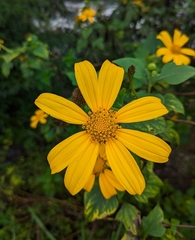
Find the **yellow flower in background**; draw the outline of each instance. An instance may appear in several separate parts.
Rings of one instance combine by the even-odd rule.
[[[41,122],[39,123],[44,124],[48,121],[47,120],[46,117],[47,119],[48,115],[40,109],[38,109],[38,111],[37,109],[32,117],[31,115],[30,122],[31,122],[30,125],[31,128],[36,128],[38,123]]]
[[[121,184],[119,182],[113,173],[108,167],[108,162],[106,156],[105,150],[103,145],[100,145],[100,150],[99,155],[96,161],[95,166],[91,175],[87,183],[84,187],[85,190],[89,192],[90,192],[94,184],[96,175],[98,177],[99,175],[99,181],[100,189],[103,195],[106,199],[108,199],[113,196],[117,194],[117,193],[116,189],[120,191],[124,191],[125,190]]]
[[[81,14],[76,17],[76,21],[80,21],[84,22],[88,20],[90,23],[94,23],[95,20],[94,17],[96,14],[96,12],[91,8],[87,8],[89,9],[84,9],[81,13]]]
[[[143,4],[142,0],[134,0],[133,3],[133,4],[137,5],[141,7],[145,5]]]
[[[126,190],[131,194],[141,194],[145,187],[145,180],[137,164],[129,150],[143,158],[154,162],[163,163],[167,161],[171,150],[170,146],[161,139],[155,136],[140,131],[122,128],[118,123],[129,123],[145,121],[161,116],[169,112],[158,98],[150,96],[141,98],[133,101],[127,104],[117,111],[112,110],[111,108],[119,92],[123,80],[124,72],[123,68],[117,66],[107,60],[103,63],[98,76],[92,64],[86,60],[75,64],[75,74],[78,86],[87,104],[91,110],[87,114],[76,104],[64,98],[54,94],[48,93],[43,93],[35,100],[35,104],[45,112],[49,114],[53,117],[69,123],[82,125],[83,130],[69,137],[54,147],[48,154],[48,160],[52,173],[59,172],[67,167],[64,180],[66,188],[74,195],[84,188],[93,172],[102,145],[105,149],[106,157],[110,168],[117,179],[123,187]]]
[[[162,63],[167,63],[171,61],[173,61],[176,65],[180,65],[184,64],[185,65],[189,65],[190,63],[190,59],[187,55],[195,57],[195,52],[193,49],[189,48],[181,48],[189,41],[189,37],[187,35],[183,34],[177,29],[174,30],[173,40],[170,35],[167,31],[161,31],[157,36],[156,38],[162,41],[165,46],[166,47],[159,48],[156,53],[157,56],[163,56],[162,61],[164,62]]]

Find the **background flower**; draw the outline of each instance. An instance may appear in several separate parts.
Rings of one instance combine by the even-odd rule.
[[[181,48],[189,41],[189,37],[186,36],[188,35],[183,34],[177,29],[174,30],[173,40],[170,35],[167,31],[161,31],[157,36],[156,38],[162,41],[165,46],[166,47],[159,48],[156,53],[157,56],[161,56],[164,55],[162,59],[163,63],[167,63],[173,60],[173,61],[176,65],[180,65],[184,64],[185,65],[189,65],[190,63],[190,59],[187,55],[195,57],[195,52],[193,49],[189,48]]]
[[[32,117],[31,115],[30,122],[31,122],[30,125],[31,128],[36,128],[38,123],[45,124],[47,121],[47,119],[46,119],[48,116],[45,112],[40,109],[36,110],[34,115]]]

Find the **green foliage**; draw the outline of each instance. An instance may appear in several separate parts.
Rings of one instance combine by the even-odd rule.
[[[0,6],[0,115],[0,239],[43,239],[106,239],[117,240],[121,239],[166,240],[192,239],[194,235],[195,218],[194,149],[194,121],[195,62],[193,57],[190,66],[178,66],[171,62],[163,64],[160,58],[155,55],[156,51],[163,44],[155,38],[161,30],[167,30],[171,34],[176,27],[184,32],[190,39],[186,47],[194,48],[195,41],[194,22],[195,2],[190,0],[184,3],[178,0],[174,1],[144,1],[142,6],[130,0],[116,1],[112,2],[88,1],[82,2],[85,8],[92,7],[96,11],[95,22],[75,22],[75,18],[78,13],[78,7],[74,4],[69,6],[67,1],[37,0],[9,1],[1,0]],[[173,152],[168,163],[158,165],[140,158],[132,153],[138,164],[144,176],[146,187],[141,195],[132,196],[126,192],[121,192],[109,199],[105,199],[101,192],[97,180],[91,192],[82,191],[74,197],[63,187],[64,172],[52,175],[47,160],[47,154],[56,144],[82,129],[78,126],[73,125],[48,117],[46,125],[39,123],[36,129],[30,129],[30,119],[36,109],[34,101],[41,92],[52,92],[73,100],[72,93],[77,84],[74,72],[74,64],[80,61],[87,60],[91,61],[98,71],[106,58],[125,69],[125,75],[121,88],[113,107],[116,111],[137,98],[148,96],[154,96],[159,98],[169,111],[165,116],[142,122],[122,124],[124,128],[145,132],[159,137],[171,145]],[[72,24],[54,27],[54,23],[61,18],[64,22]],[[135,73],[129,74],[129,70],[131,66],[135,67]],[[109,9],[112,4],[112,11],[107,15],[105,10]],[[86,105],[83,107],[86,112],[90,110]],[[180,184],[182,175],[184,186]]]
[[[106,216],[110,215],[115,212],[118,206],[118,201],[116,197],[117,196],[114,196],[107,200],[108,199],[105,199],[100,190],[99,185],[96,180],[96,182],[93,188],[90,192],[85,192],[84,198],[85,214],[87,220],[90,221],[97,219],[105,218]]]
[[[164,218],[162,209],[158,206],[158,205],[154,207],[146,217],[143,217],[143,228],[144,238],[145,240],[147,236],[162,237],[165,232],[165,227],[161,226],[163,225],[161,224]]]

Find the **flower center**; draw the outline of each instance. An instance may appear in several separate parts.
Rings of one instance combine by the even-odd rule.
[[[96,112],[90,112],[88,113],[89,117],[86,123],[82,125],[82,128],[87,130],[85,131],[91,135],[93,141],[97,141],[101,144],[105,144],[108,139],[111,138],[116,138],[116,133],[117,129],[121,128],[116,122],[115,112],[116,111],[110,110],[101,109]]]
[[[180,46],[174,45],[171,47],[171,51],[176,54],[179,54],[180,53],[180,49],[182,48],[178,47]]]
[[[97,176],[102,172],[103,172],[106,167],[107,167],[106,162],[106,160],[102,159],[104,158],[98,157],[96,161],[95,168],[94,166],[93,174]]]

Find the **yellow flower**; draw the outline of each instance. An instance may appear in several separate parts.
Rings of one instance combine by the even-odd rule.
[[[95,17],[96,13],[92,8],[87,8],[89,9],[84,9],[81,14],[76,17],[76,21],[80,21],[84,22],[88,20],[89,20],[90,23],[94,23],[95,19],[94,21],[94,15]]]
[[[120,191],[124,191],[125,190],[121,184],[119,182],[113,173],[109,168],[108,170],[108,164],[105,152],[104,146],[102,145],[100,145],[100,150],[99,155],[96,161],[95,166],[91,175],[87,183],[83,188],[89,192],[90,192],[94,184],[96,175],[97,176],[99,176],[99,181],[100,189],[105,198],[108,199],[113,196],[117,194],[117,193],[116,189]]]
[[[167,31],[161,31],[157,37],[156,38],[162,41],[165,46],[157,50],[156,54],[157,56],[161,56],[164,55],[162,59],[163,63],[167,63],[173,60],[173,61],[176,65],[180,65],[184,64],[185,65],[189,65],[190,63],[190,58],[187,56],[185,55],[194,56],[195,58],[195,52],[193,49],[187,48],[182,48],[184,44],[185,44],[189,41],[189,37],[186,36],[188,35],[183,34],[177,29],[174,30],[173,40],[170,35]]]
[[[41,122],[39,123],[44,124],[48,121],[44,118],[48,117],[48,115],[40,109],[39,109],[35,111],[35,115],[31,116],[30,121],[31,121],[30,126],[32,128],[36,128],[38,123]]]
[[[145,180],[137,164],[129,150],[143,158],[155,162],[163,163],[166,162],[171,151],[169,145],[159,138],[155,136],[135,130],[127,129],[123,129],[118,123],[129,123],[145,121],[161,116],[167,113],[168,111],[158,98],[150,96],[141,98],[133,101],[127,104],[117,111],[111,109],[120,89],[123,80],[124,72],[123,68],[116,66],[107,60],[102,64],[98,78],[95,69],[91,63],[86,60],[75,64],[75,74],[78,86],[87,104],[91,110],[87,115],[78,105],[64,98],[54,94],[48,93],[43,93],[35,100],[35,104],[45,112],[49,114],[53,117],[69,123],[82,125],[83,130],[73,135],[56,145],[48,154],[48,160],[52,173],[57,173],[67,167],[64,182],[66,187],[72,195],[78,193],[87,183],[92,173],[102,145],[105,147],[106,157],[112,171],[122,186],[131,194],[141,194],[145,187]]]
[[[143,4],[142,0],[134,0],[133,3],[134,4],[142,7],[143,6],[145,5]]]

